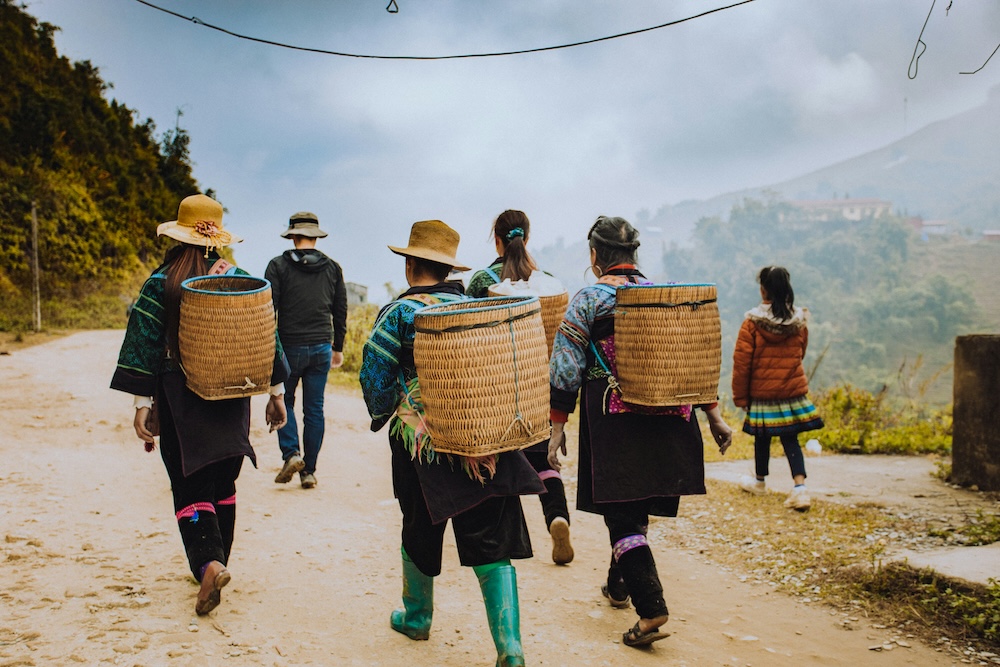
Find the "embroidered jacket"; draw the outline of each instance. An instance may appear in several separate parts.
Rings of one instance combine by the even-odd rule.
[[[155,395],[156,376],[162,372],[179,369],[176,360],[168,358],[166,340],[166,321],[164,300],[167,265],[162,265],[154,271],[141,288],[139,296],[132,308],[111,387],[134,395],[151,396]],[[211,272],[231,275],[251,275],[221,259],[213,250],[207,257],[213,263]],[[278,356],[284,356],[279,341],[277,349]],[[275,382],[283,380],[279,377]]]
[[[381,310],[363,350],[363,359],[359,377],[367,407],[372,420],[371,427],[374,432],[380,430],[396,412],[406,393],[408,384],[415,388],[416,372],[413,358],[414,324],[415,313],[426,306],[466,299],[459,284],[444,281],[433,286],[412,288]]]
[[[488,291],[489,287],[500,282],[500,278],[503,268],[503,258],[496,258],[488,268],[481,270],[475,272],[469,282],[466,292],[467,295],[476,298],[481,298],[489,296]]]

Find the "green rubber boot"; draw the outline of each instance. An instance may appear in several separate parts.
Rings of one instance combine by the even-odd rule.
[[[524,667],[525,663],[520,633],[519,616],[519,607],[515,568],[507,561],[474,567],[480,583],[488,618],[490,629],[498,654],[497,667]]]
[[[408,556],[405,550],[401,549],[403,572],[403,590],[402,594],[403,608],[392,611],[390,622],[392,629],[405,635],[414,640],[428,640],[432,621],[433,607],[433,578],[422,573]]]

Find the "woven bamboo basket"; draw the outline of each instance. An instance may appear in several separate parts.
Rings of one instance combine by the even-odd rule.
[[[265,393],[269,390],[275,352],[275,317],[270,284],[267,280],[248,276],[221,275],[190,278],[182,283],[178,340],[180,360],[188,388],[205,400],[219,400]]]
[[[560,294],[538,296],[541,308],[541,314],[549,356],[551,356],[555,336],[559,326],[566,313],[569,297],[567,291]],[[491,296],[498,296],[493,290],[494,285],[487,290]]]
[[[646,406],[670,406],[713,402],[717,400],[721,361],[721,325],[717,302],[717,290],[715,284],[676,284],[672,285],[635,285],[618,287],[615,315],[615,344],[618,378],[624,402]]]
[[[416,312],[414,355],[427,426],[435,451],[474,457],[521,449],[545,440],[550,435],[548,358],[538,297],[490,297],[428,307]]]

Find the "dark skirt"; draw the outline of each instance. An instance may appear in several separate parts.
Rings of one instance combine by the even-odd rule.
[[[521,452],[500,454],[496,475],[484,485],[471,479],[457,466],[453,469],[445,459],[433,464],[419,463],[411,459],[400,438],[390,435],[393,487],[403,516],[402,543],[408,555],[425,575],[434,576],[440,573],[443,536],[447,520],[451,519],[460,561],[465,566],[484,565],[508,559],[531,558],[532,550],[519,495],[544,493],[545,487]]]
[[[606,378],[586,382],[581,393],[581,409],[577,509],[601,515],[621,502],[647,500],[649,514],[660,516],[677,516],[680,495],[705,494],[703,442],[695,411],[688,420],[680,416],[668,415],[646,415],[631,413],[605,414],[604,396],[607,385]]]
[[[213,463],[234,457],[248,456],[256,467],[256,456],[249,439],[250,413],[250,398],[243,398],[206,401],[186,387],[184,374],[178,370],[161,374],[156,400],[168,402],[172,425],[161,424],[161,428],[174,427],[179,444],[183,474],[187,476]]]

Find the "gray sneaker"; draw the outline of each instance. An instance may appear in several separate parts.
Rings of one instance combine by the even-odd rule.
[[[303,489],[310,489],[315,487],[317,483],[317,479],[313,473],[300,473],[300,477],[301,485]]]
[[[281,470],[274,479],[274,483],[288,483],[296,473],[302,470],[305,465],[304,461],[301,456],[296,454],[285,460]]]

